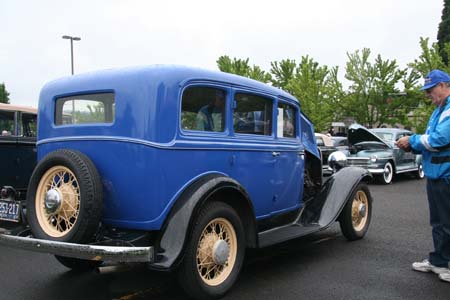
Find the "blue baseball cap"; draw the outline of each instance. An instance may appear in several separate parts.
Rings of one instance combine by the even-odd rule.
[[[426,77],[424,79],[424,86],[419,90],[425,90],[429,89],[442,82],[450,82],[450,77],[447,73],[437,69],[435,69],[428,73]]]

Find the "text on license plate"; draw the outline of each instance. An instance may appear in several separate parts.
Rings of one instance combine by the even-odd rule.
[[[0,219],[2,220],[6,220],[10,221],[17,222],[19,221],[20,213],[20,206],[19,202],[16,201],[0,200]]]

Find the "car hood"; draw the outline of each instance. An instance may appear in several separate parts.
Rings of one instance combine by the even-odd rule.
[[[391,149],[392,145],[390,145],[381,139],[373,133],[363,126],[358,124],[353,124],[349,126],[348,134],[348,138],[349,142],[353,145],[363,142],[377,142],[385,145]]]

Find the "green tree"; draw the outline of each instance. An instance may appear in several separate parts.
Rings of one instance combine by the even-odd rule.
[[[337,67],[330,69],[326,66],[321,66],[308,56],[302,56],[301,61],[295,69],[295,73],[292,78],[288,79],[288,82],[285,87],[288,90],[299,100],[302,110],[313,122],[316,131],[323,131],[327,129],[335,117],[335,109],[333,105],[336,100],[335,96],[339,90],[339,86],[337,78]],[[280,66],[292,66],[293,61],[285,60],[278,64],[273,62],[271,67]],[[280,76],[281,81],[276,84],[281,87],[286,77]]]
[[[233,58],[233,60],[228,56],[224,55],[219,57],[220,58],[216,61],[220,71],[235,74],[246,77],[254,79],[262,82],[267,83],[271,81],[271,75],[263,70],[259,67],[255,65],[251,67],[249,64],[249,58],[245,59],[239,59]]]
[[[0,84],[0,103],[5,103],[9,104],[9,92],[7,91],[4,83]]]
[[[439,48],[439,52],[441,56],[444,63],[448,66],[449,62],[449,54],[448,48],[446,51],[446,44],[450,42],[450,0],[444,0],[444,7],[442,12],[441,21],[439,25],[437,37]]]
[[[425,131],[428,119],[435,107],[431,105],[429,99],[426,98],[424,93],[417,88],[422,85],[423,82],[418,83],[418,79],[425,76],[433,69],[440,69],[449,73],[450,71],[450,67],[444,62],[439,49],[439,45],[436,43],[429,44],[429,38],[420,38],[420,47],[422,51],[419,58],[408,64],[411,71],[411,75],[417,80],[410,85],[405,85],[405,90],[407,90],[408,95],[415,97],[416,103],[416,108],[409,115],[409,125],[417,130],[417,132],[423,132]],[[445,43],[443,48],[447,56],[450,57],[450,43]]]
[[[288,91],[287,85],[291,79],[293,79],[297,65],[295,60],[286,59],[279,62],[271,62],[271,68],[270,73],[273,74],[272,84],[275,86]]]
[[[412,105],[409,97],[397,97],[403,95],[397,86],[404,81],[407,75],[406,69],[399,69],[396,60],[383,60],[379,54],[373,63],[369,60],[371,51],[365,47],[363,50],[348,54],[348,61],[346,65],[346,72],[345,77],[351,84],[343,102],[342,100],[343,110],[358,122],[368,127],[378,127],[384,124],[394,125],[397,123],[403,123],[407,118],[405,111]]]

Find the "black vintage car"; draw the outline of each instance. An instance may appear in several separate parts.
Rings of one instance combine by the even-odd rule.
[[[6,199],[25,200],[27,186],[32,172],[36,164],[36,148],[37,114],[37,109],[34,108],[0,103],[0,164],[1,168],[0,177],[0,185],[1,199]],[[0,219],[2,219],[2,214],[0,209]],[[6,211],[5,205],[3,205],[4,210]],[[14,209],[9,207],[8,210]]]

